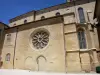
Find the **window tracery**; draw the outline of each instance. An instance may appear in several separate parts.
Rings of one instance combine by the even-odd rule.
[[[37,49],[42,49],[48,44],[49,40],[49,34],[46,32],[42,30],[43,31],[39,31],[32,36],[32,42],[33,46]]]

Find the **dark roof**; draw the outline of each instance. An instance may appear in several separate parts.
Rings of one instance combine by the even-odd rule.
[[[61,18],[63,22],[63,16],[61,15],[58,16],[55,16],[43,19],[42,19],[35,21],[30,22],[23,24],[22,24],[15,26],[7,28],[6,27],[6,31],[8,29],[16,28],[22,26],[24,26],[28,24],[35,23],[42,21],[49,20],[53,18],[57,19],[55,18]],[[70,13],[73,14],[75,13]],[[65,15],[66,15],[66,14],[65,13]],[[58,22],[59,22],[59,21],[58,20]]]
[[[55,10],[61,9],[64,8],[71,7],[77,5],[88,3],[96,0],[75,0],[77,1],[68,2],[56,5],[49,7],[41,9],[36,11],[34,10],[29,12],[16,17],[9,20],[10,22],[10,23],[23,18],[33,14],[36,13],[36,15],[37,15],[48,12]],[[81,2],[82,1],[84,2]]]
[[[40,9],[42,10],[37,10],[36,13],[38,15],[42,13],[50,12],[51,11],[60,9],[70,7],[74,5],[74,3],[72,2],[67,2],[69,3],[64,3],[53,6],[46,8]]]
[[[91,2],[96,1],[94,0],[75,0],[77,1],[68,2],[60,4],[53,6],[41,9],[36,11],[37,16],[39,14],[40,14],[48,12],[55,10],[61,9],[64,8],[73,7],[71,6],[79,5]],[[81,3],[81,1],[82,1],[82,2]]]
[[[3,23],[4,22],[0,22],[0,24],[4,25],[5,28],[9,28],[9,26],[8,25]]]
[[[26,17],[33,15],[35,12],[34,10],[31,11],[26,13],[15,17],[15,18],[10,19],[9,22],[11,23],[15,21],[19,20]]]

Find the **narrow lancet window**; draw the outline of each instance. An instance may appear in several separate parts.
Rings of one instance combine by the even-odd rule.
[[[81,8],[78,8],[79,20],[80,18],[80,23],[85,23],[85,18],[83,8],[79,7]]]
[[[80,49],[86,49],[86,41],[84,29],[83,31],[82,29],[78,31],[78,36]]]

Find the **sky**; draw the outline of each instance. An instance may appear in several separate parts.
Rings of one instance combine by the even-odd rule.
[[[52,6],[66,2],[66,0],[0,0],[0,21],[6,24],[9,24],[9,19],[13,18],[20,15],[28,12],[33,10],[37,10]]]

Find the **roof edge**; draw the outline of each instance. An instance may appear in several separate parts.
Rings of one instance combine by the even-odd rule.
[[[5,26],[5,28],[9,28],[10,27],[6,24],[2,22],[0,22],[1,24]]]
[[[58,15],[60,16],[56,16],[52,17],[39,20],[26,23],[27,24],[22,24],[20,25],[7,28],[6,27],[6,31],[8,29],[17,28],[21,26],[24,26],[31,23],[36,23],[41,21],[48,20],[54,18],[62,18],[62,20],[63,22],[63,18],[62,17],[64,16],[62,15]]]

